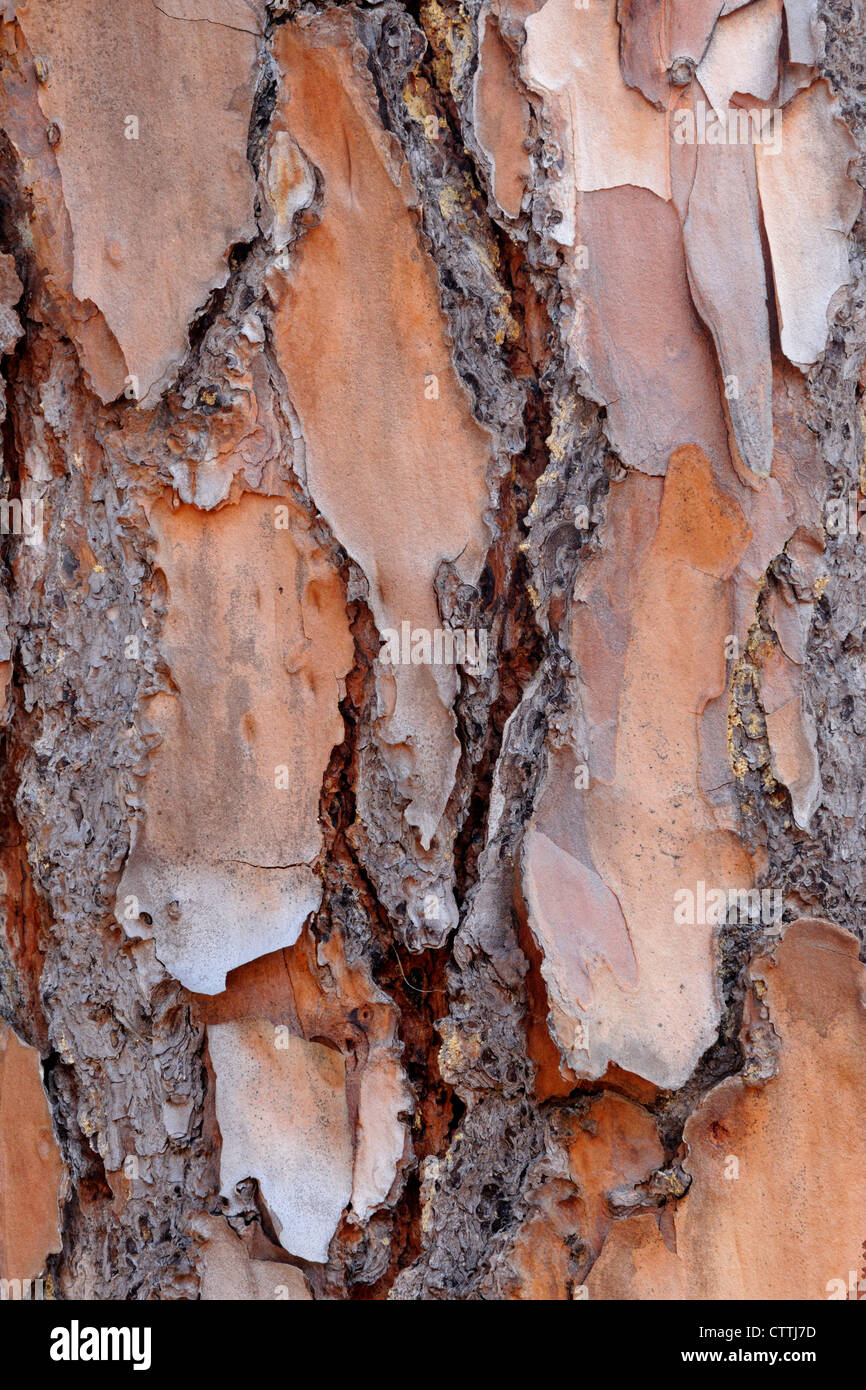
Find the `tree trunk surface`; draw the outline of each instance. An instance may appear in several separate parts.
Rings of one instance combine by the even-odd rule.
[[[3,357],[0,1051],[0,1274],[4,1299],[31,1285],[55,1300],[537,1300],[855,1298],[866,1289],[866,906],[863,444],[864,240],[857,158],[866,112],[862,0],[713,0],[441,0],[305,6],[261,0],[12,0],[0,8],[0,347]]]

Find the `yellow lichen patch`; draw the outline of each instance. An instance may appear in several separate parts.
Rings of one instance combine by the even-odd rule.
[[[483,1045],[480,1037],[476,1034],[461,1033],[458,1029],[449,1029],[439,1049],[439,1063],[443,1076],[449,1073],[458,1075],[476,1062],[480,1057]]]
[[[555,481],[557,474],[555,469],[548,467],[539,477],[536,482],[535,496],[529,510],[529,519],[534,518],[537,514],[541,491],[545,487]]]
[[[16,224],[21,244],[28,250],[34,251],[34,240],[29,218],[20,218]],[[22,162],[25,172],[28,172],[32,165],[32,161],[25,158]]]
[[[495,313],[505,321],[502,330],[497,330],[496,337],[497,343],[502,343],[506,338],[513,342],[519,338],[520,328],[510,311],[511,299],[509,295],[504,293],[501,299],[495,307]]]
[[[551,418],[551,430],[545,442],[551,459],[559,463],[565,456],[570,437],[575,408],[575,402],[569,398],[556,404],[553,410]]]
[[[744,726],[749,737],[755,739],[761,737],[764,731],[764,723],[757,710],[752,710],[749,714],[746,722]]]
[[[491,275],[496,275],[499,259],[498,251],[492,243],[486,244],[474,240],[470,243],[473,252],[478,260]]]
[[[427,0],[421,7],[419,17],[435,55],[432,67],[437,84],[444,90],[453,89],[453,78],[460,79],[473,54],[473,46],[471,22],[461,6],[457,7],[456,17],[445,10],[438,0]]]
[[[437,114],[433,103],[431,87],[425,79],[413,75],[407,80],[402,92],[404,105],[410,118],[423,126],[426,140],[431,141],[437,138],[440,127],[444,127],[445,123]]]
[[[668,1190],[673,1197],[682,1197],[687,1190],[685,1185],[675,1172],[668,1172],[668,1173],[656,1175],[659,1179]]]
[[[427,1188],[427,1194],[422,1204],[420,1219],[422,1233],[428,1232],[431,1226],[433,1217],[433,1206],[437,1183],[440,1174],[445,1165],[443,1161],[431,1155],[425,1161],[423,1167],[423,1175],[424,1183]]]
[[[439,209],[441,214],[444,218],[449,219],[453,216],[456,209],[460,206],[462,201],[460,193],[452,185],[447,185],[440,190],[438,201]]]

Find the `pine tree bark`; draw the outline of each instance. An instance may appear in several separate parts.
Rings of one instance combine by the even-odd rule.
[[[863,548],[864,243],[857,156],[864,129],[863,8],[798,0],[656,4],[646,0],[455,0],[304,7],[261,0],[13,0],[2,8],[0,342],[3,358],[2,821],[0,1271],[5,1296],[30,1279],[56,1300],[854,1298],[863,1270],[866,1107],[864,982]]]

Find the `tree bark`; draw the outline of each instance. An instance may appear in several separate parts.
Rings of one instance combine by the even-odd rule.
[[[864,883],[863,455],[864,245],[856,158],[863,133],[863,6],[763,0],[731,5],[640,0],[455,0],[307,7],[256,0],[14,0],[2,7],[0,340],[4,378],[2,879],[0,1091],[0,1270],[5,1298],[30,1279],[56,1300],[858,1298],[866,1233]]]

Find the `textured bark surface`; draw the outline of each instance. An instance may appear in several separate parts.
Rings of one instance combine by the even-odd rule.
[[[0,1280],[36,1280],[56,1299],[745,1299],[857,1297],[866,1239],[866,807],[863,546],[866,243],[858,177],[866,123],[864,0],[428,0],[347,6],[237,0],[11,0],[0,6],[0,330],[2,417],[0,1104]]]

